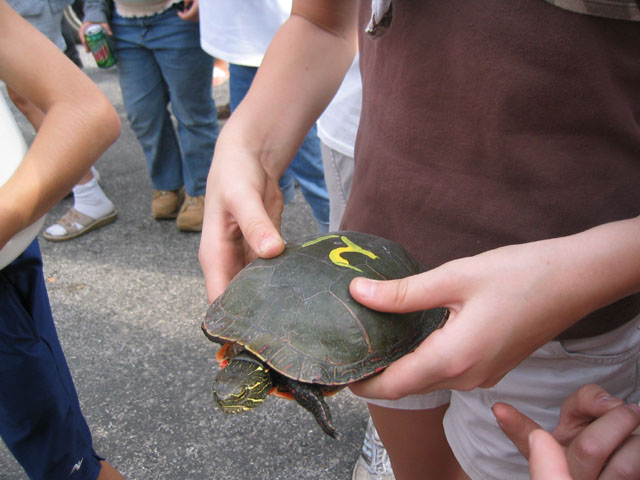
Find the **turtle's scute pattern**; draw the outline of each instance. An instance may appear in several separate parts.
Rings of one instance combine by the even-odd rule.
[[[377,237],[354,232],[336,232],[315,243],[312,236],[287,246],[285,252],[273,260],[258,259],[247,266],[232,280],[227,289],[210,307],[202,327],[209,338],[222,343],[229,341],[237,342],[256,355],[272,368],[289,378],[305,382],[332,385],[342,385],[373,375],[393,361],[412,350],[429,334],[439,326],[447,310],[440,309],[404,314],[392,314],[372,311],[354,301],[348,291],[350,281],[359,275],[377,279],[396,279],[420,273],[423,269],[399,244]],[[377,256],[373,258],[361,253],[346,251],[343,237]],[[340,248],[341,256],[351,266],[339,266],[330,260],[329,253]]]

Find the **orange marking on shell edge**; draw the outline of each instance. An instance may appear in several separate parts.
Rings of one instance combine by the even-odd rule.
[[[284,392],[280,390],[276,387],[272,387],[270,391],[269,390],[269,395],[271,395],[289,400],[294,400],[293,395],[289,392]]]
[[[216,360],[221,368],[225,368],[228,363],[228,361],[231,357],[228,352],[228,351],[233,343],[231,342],[227,342],[219,348],[216,354]]]
[[[332,391],[327,391],[323,392],[323,396],[327,397],[335,395],[341,391],[345,387],[341,387],[336,390]]]

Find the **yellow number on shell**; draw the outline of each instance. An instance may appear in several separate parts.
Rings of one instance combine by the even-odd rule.
[[[342,257],[342,254],[347,253],[357,253],[362,254],[372,259],[377,259],[378,257],[374,253],[359,246],[353,242],[346,236],[340,236],[334,234],[330,235],[326,235],[310,241],[303,244],[302,247],[305,247],[316,244],[328,239],[339,237],[346,246],[336,248],[330,251],[329,256],[330,260],[336,265],[342,267],[350,268],[362,273],[362,270],[354,266],[350,265],[349,261]]]

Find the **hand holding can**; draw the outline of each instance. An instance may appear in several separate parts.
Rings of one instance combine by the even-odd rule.
[[[85,35],[86,44],[93,55],[97,65],[100,68],[108,68],[116,64],[117,60],[114,54],[111,43],[102,26],[98,24],[93,24],[86,28]]]

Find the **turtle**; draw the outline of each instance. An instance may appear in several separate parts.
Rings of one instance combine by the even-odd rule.
[[[356,302],[349,293],[349,284],[354,277],[361,276],[377,279],[395,279],[417,274],[425,270],[399,243],[376,236],[352,231],[337,231],[303,238],[287,244],[283,253],[272,259],[258,259],[250,263],[235,276],[222,294],[210,306],[201,327],[207,338],[221,345],[216,356],[220,369],[213,383],[213,399],[225,413],[239,413],[258,407],[269,394],[295,400],[313,415],[326,435],[336,438],[336,430],[325,397],[336,393],[349,384],[378,374],[392,362],[411,351],[446,321],[448,310],[443,308],[400,314],[374,311]]]

